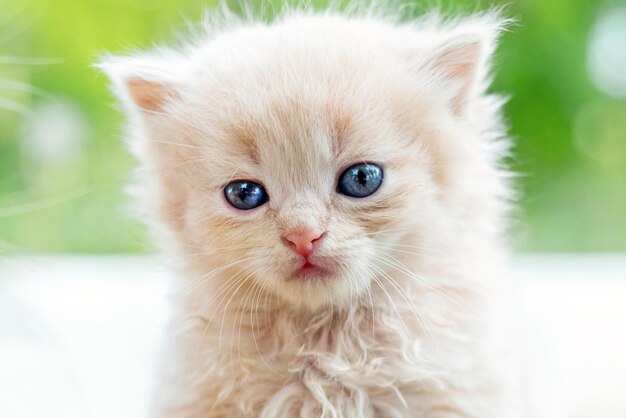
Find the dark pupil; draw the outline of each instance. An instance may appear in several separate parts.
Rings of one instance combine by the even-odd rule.
[[[241,184],[238,193],[239,200],[243,202],[245,202],[248,198],[250,196],[253,194],[251,190],[249,190],[249,186],[246,184]]]
[[[257,200],[260,200],[260,188],[254,186],[247,183],[242,183],[236,191],[238,199],[243,205],[254,205]]]
[[[357,180],[362,186],[366,186],[365,185],[369,179],[369,172],[362,168],[360,168],[357,173]]]

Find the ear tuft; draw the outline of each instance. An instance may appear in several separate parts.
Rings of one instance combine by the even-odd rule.
[[[159,82],[151,81],[146,79],[135,77],[127,80],[126,83],[129,94],[136,106],[141,110],[157,112],[161,110],[168,101],[176,95],[174,90],[168,85]]]
[[[102,61],[95,66],[108,75],[112,82],[114,91],[119,98],[132,108],[147,112],[161,112],[169,102],[180,96],[180,84],[181,72],[162,61],[151,59],[145,59],[141,57],[112,57]]]
[[[438,49],[430,64],[432,70],[435,72],[435,76],[443,78],[447,82],[455,89],[452,103],[456,113],[461,113],[465,104],[479,83],[482,69],[485,59],[485,48],[482,42],[477,40],[456,39],[448,42]]]
[[[452,91],[452,105],[456,114],[462,114],[467,104],[474,95],[481,94],[486,86],[489,69],[489,62],[495,48],[496,39],[505,22],[492,16],[480,16],[459,22],[451,28],[444,29],[445,39],[440,43],[427,55],[424,67],[431,77],[443,81]]]

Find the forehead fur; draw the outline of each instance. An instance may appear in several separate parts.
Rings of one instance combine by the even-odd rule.
[[[315,151],[320,158],[340,158],[347,153],[351,155],[386,154],[397,149],[397,144],[390,150],[383,141],[369,142],[367,138],[376,135],[396,137],[391,121],[418,117],[425,103],[419,100],[425,93],[409,72],[409,65],[402,55],[390,51],[398,46],[389,41],[384,46],[375,35],[376,43],[366,40],[373,35],[358,21],[348,24],[332,18],[310,18],[301,23],[291,22],[262,30],[260,35],[253,29],[242,29],[218,37],[198,53],[184,92],[184,100],[170,109],[182,120],[202,121],[201,131],[216,140],[215,146],[230,147],[239,154],[245,155],[254,163],[265,162],[271,153],[280,153],[284,157],[296,155],[305,149]]]

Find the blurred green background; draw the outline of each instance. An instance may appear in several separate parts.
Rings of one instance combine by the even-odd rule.
[[[130,203],[123,190],[128,181],[133,164],[122,143],[123,117],[115,108],[105,77],[90,67],[104,51],[121,52],[174,41],[176,33],[186,33],[188,22],[199,22],[203,10],[215,8],[215,1],[127,0],[0,0],[0,244],[17,252],[138,252],[150,249],[145,229],[128,215]],[[506,113],[516,145],[510,164],[519,175],[518,184],[522,197],[513,230],[513,240],[518,249],[529,251],[626,251],[626,2],[610,0],[509,0],[502,2],[437,1],[445,11],[471,11],[506,3],[507,14],[519,21],[504,35],[496,60],[495,90],[511,94]],[[429,8],[428,3],[418,3],[414,14]]]

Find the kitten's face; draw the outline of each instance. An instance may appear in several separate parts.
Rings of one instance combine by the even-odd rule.
[[[193,172],[185,186],[184,233],[196,248],[208,253],[207,257],[218,257],[222,265],[233,263],[232,275],[247,275],[277,295],[297,305],[313,308],[330,303],[340,307],[364,295],[374,276],[388,269],[390,248],[419,223],[410,216],[424,211],[433,199],[429,192],[429,158],[416,139],[415,126],[404,126],[394,100],[385,96],[398,86],[383,83],[373,92],[364,85],[338,90],[343,80],[334,80],[330,85],[315,84],[317,91],[311,92],[307,81],[296,79],[290,87],[283,79],[270,87],[245,89],[246,96],[230,97],[232,109],[225,109],[192,130],[185,142],[194,146],[185,158],[195,158],[203,162],[184,166]],[[209,95],[198,94],[192,106],[196,114],[207,114],[217,105]],[[189,102],[184,111],[190,112]],[[372,100],[365,106],[363,100]]]
[[[434,239],[432,231],[441,225],[442,147],[459,125],[455,113],[455,93],[438,91],[426,83],[433,78],[431,73],[418,74],[407,56],[382,40],[360,43],[358,32],[341,41],[336,41],[347,33],[336,20],[325,36],[312,24],[309,38],[303,25],[298,30],[299,41],[285,42],[285,33],[258,30],[232,36],[199,52],[195,63],[175,88],[143,79],[134,85],[130,79],[130,94],[142,113],[141,131],[147,138],[146,164],[159,172],[161,215],[196,265],[206,266],[202,273],[239,285],[267,290],[292,304],[313,309],[330,304],[341,307],[367,297],[370,286],[393,287],[387,272],[400,268],[395,258],[398,243],[410,237],[413,244]],[[443,52],[446,60],[452,57],[446,76],[452,78],[467,71],[467,53],[456,46]],[[466,93],[462,79],[455,81],[459,95]]]

